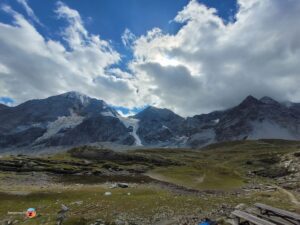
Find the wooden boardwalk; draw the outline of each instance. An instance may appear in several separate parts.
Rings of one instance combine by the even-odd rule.
[[[257,225],[300,225],[300,216],[299,214],[280,209],[273,207],[260,203],[255,203],[254,206],[256,210],[251,210],[251,212],[246,211],[236,210],[232,212],[233,223],[231,224],[236,225],[244,224]]]

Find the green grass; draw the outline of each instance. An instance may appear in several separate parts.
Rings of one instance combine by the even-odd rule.
[[[191,195],[177,195],[168,191],[153,187],[139,186],[140,187],[125,189],[115,189],[111,190],[112,196],[104,196],[103,193],[109,189],[98,187],[86,187],[75,190],[61,191],[55,190],[44,192],[37,192],[24,196],[16,195],[0,194],[1,203],[0,206],[0,218],[8,218],[7,211],[23,211],[30,207],[35,207],[40,216],[30,220],[26,219],[22,216],[15,216],[10,218],[18,219],[21,222],[27,221],[26,224],[34,225],[43,224],[53,224],[55,220],[56,214],[60,209],[62,203],[68,206],[70,210],[68,214],[69,222],[74,220],[79,221],[85,219],[90,222],[100,218],[108,221],[112,221],[120,215],[127,215],[128,219],[136,217],[148,218],[152,218],[163,211],[169,212],[173,215],[196,215],[202,212],[207,212],[213,209],[219,208],[221,204],[225,203],[233,207],[239,203],[252,204],[257,201],[267,203],[278,207],[279,203],[282,208],[293,209],[283,196],[279,192],[271,193],[258,193],[247,196],[208,196],[204,198]],[[74,204],[79,201],[83,201],[81,205]],[[130,197],[126,194],[130,192]]]
[[[148,173],[153,174],[153,177],[157,176],[166,181],[178,184],[179,185],[201,190],[227,190],[234,189],[240,187],[244,184],[244,179],[235,171],[223,166],[222,167],[214,166],[206,166],[201,168],[198,164],[198,166],[192,167],[190,166],[180,167],[158,168]]]
[[[247,172],[262,168],[267,168],[271,163],[282,155],[291,152],[299,151],[300,142],[273,140],[261,140],[259,141],[244,141],[228,142],[221,144],[217,144],[211,145],[201,150],[194,151],[188,150],[184,150],[181,152],[178,150],[162,150],[146,150],[147,153],[152,155],[159,154],[165,157],[185,163],[183,166],[163,167],[157,167],[150,171],[148,173],[160,179],[183,186],[203,190],[211,189],[216,190],[229,190],[239,188],[248,182]],[[264,183],[267,182],[272,183],[272,179],[258,178],[260,182]],[[250,161],[252,163],[246,163]]]
[[[274,180],[260,177],[250,178],[247,173],[258,168],[267,168],[272,161],[284,154],[299,151],[300,142],[290,142],[275,140],[262,140],[260,141],[238,141],[212,145],[200,150],[156,149],[130,151],[144,154],[150,157],[160,157],[182,163],[177,166],[160,166],[135,164],[123,165],[116,162],[105,162],[116,166],[133,168],[141,166],[150,174],[166,181],[189,188],[204,190],[215,190],[222,191],[222,195],[205,195],[200,197],[195,195],[181,194],[149,184],[141,184],[125,189],[108,189],[107,186],[97,184],[97,182],[83,182],[84,178],[75,181],[84,185],[79,186],[72,183],[59,184],[45,188],[41,191],[40,186],[28,183],[9,186],[2,182],[3,178],[9,176],[17,181],[26,179],[29,174],[8,173],[0,172],[0,220],[7,219],[19,220],[19,224],[25,223],[29,225],[54,224],[57,212],[60,210],[61,204],[67,205],[70,209],[68,220],[65,224],[88,224],[100,218],[108,221],[112,221],[124,214],[128,220],[139,217],[150,220],[163,211],[171,213],[170,217],[178,215],[201,215],[219,207],[224,203],[233,207],[241,202],[250,205],[256,202],[262,202],[280,208],[298,211],[297,207],[291,203],[285,194],[278,191],[272,192],[261,191],[244,193],[239,195],[233,194],[229,191],[241,188],[249,182],[273,184]],[[23,216],[8,216],[7,211],[23,211],[30,207],[35,207],[40,216],[31,220],[25,220]],[[50,159],[61,160],[62,164],[53,165],[56,167],[63,167],[70,170],[71,166],[62,161],[78,162],[83,160],[71,158],[67,153],[51,156]],[[104,162],[93,166],[94,169],[101,168]],[[105,191],[112,191],[112,196],[104,196]],[[22,192],[29,192],[29,195],[22,195]],[[83,201],[81,205],[74,204],[79,201]]]

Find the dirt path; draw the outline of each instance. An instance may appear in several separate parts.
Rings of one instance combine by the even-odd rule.
[[[173,192],[180,194],[189,194],[201,196],[209,195],[213,195],[218,196],[216,195],[222,196],[224,195],[224,191],[218,190],[200,190],[187,187],[176,184],[169,181],[163,176],[159,175],[161,174],[151,173],[146,173],[145,176],[147,176],[152,179],[152,182],[151,183],[155,184],[162,188],[164,188]],[[235,191],[231,192],[227,191],[226,193],[228,194],[229,193],[233,194],[234,192]],[[202,178],[203,177],[199,177],[201,181]]]
[[[282,192],[287,195],[288,195],[289,198],[291,202],[299,207],[300,207],[300,203],[296,197],[293,193],[281,187],[277,186],[275,187],[279,189],[278,190]]]
[[[145,175],[155,180],[162,181],[166,182],[167,180],[165,177],[159,174],[151,172],[147,172],[146,174],[145,172]]]

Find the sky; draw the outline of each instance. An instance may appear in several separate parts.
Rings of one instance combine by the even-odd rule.
[[[189,116],[232,107],[249,95],[259,98],[266,96],[282,101],[300,102],[300,62],[300,0],[294,0],[122,0],[81,1],[67,0],[63,1],[47,0],[0,0],[0,103],[11,106],[19,104],[30,99],[38,99],[71,91],[75,91],[104,100],[125,115],[131,115],[141,110],[148,105],[170,109],[182,116]]]

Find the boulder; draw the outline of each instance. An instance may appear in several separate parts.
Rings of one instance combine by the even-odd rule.
[[[113,194],[110,192],[105,192],[104,195],[107,196],[111,196]]]
[[[236,210],[245,210],[247,208],[246,204],[242,203],[241,203],[236,206],[235,207]]]
[[[127,183],[118,183],[117,186],[121,188],[128,188],[129,186],[129,184]]]

